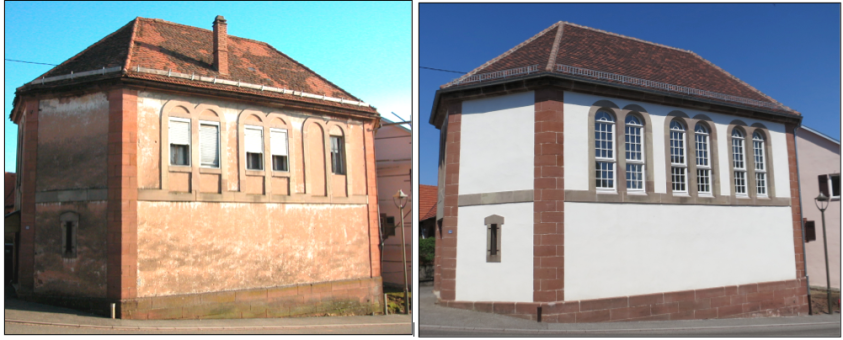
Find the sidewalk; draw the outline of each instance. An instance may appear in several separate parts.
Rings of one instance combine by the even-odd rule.
[[[410,334],[411,315],[395,315],[328,317],[283,318],[241,319],[176,320],[133,320],[111,319],[75,310],[23,301],[5,296],[5,324],[11,324],[56,326],[80,328],[141,331],[146,330],[191,331],[203,331],[258,330],[313,329],[329,327],[336,328],[349,328],[383,326],[397,326],[406,325],[406,334]]]
[[[443,307],[435,304],[436,299],[430,286],[421,286],[419,290],[419,334],[424,337],[426,331],[449,331],[482,333],[547,335],[554,334],[587,334],[609,336],[634,335],[639,333],[707,330],[754,329],[790,328],[796,326],[810,326],[835,327],[840,330],[841,314],[794,317],[694,320],[670,321],[615,322],[570,324],[560,323],[542,323],[494,314]]]

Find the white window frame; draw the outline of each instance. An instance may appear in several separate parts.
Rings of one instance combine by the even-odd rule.
[[[697,123],[694,130],[695,132],[695,147],[696,153],[695,158],[697,173],[697,188],[698,196],[713,196],[713,176],[711,155],[710,148],[711,143],[709,128],[702,124]],[[708,190],[704,191],[700,190],[700,177],[707,177],[707,182]],[[706,164],[701,164],[700,159],[704,159]],[[705,173],[708,176],[700,176],[701,172]],[[699,127],[704,131],[702,133],[696,128]],[[700,157],[701,150],[704,154],[704,157]],[[699,141],[699,137],[703,137],[703,141]],[[704,143],[704,148],[699,147]]]
[[[669,153],[671,168],[670,177],[671,175],[671,189],[674,194],[687,195],[689,191],[688,188],[688,174],[687,167],[688,159],[686,143],[687,145],[687,129],[684,124],[675,118],[669,124],[669,144]],[[675,188],[677,183],[675,180],[674,169],[682,171],[682,185],[685,190],[678,190]],[[681,138],[678,142],[682,144],[675,147],[672,145],[674,140],[674,133],[679,133]],[[681,158],[681,162],[674,161],[674,149],[681,151],[681,153],[676,156]],[[679,129],[674,127],[674,122],[683,128]]]
[[[739,129],[735,128],[732,132],[731,139],[732,137],[732,143],[731,147],[732,151],[732,158],[734,178],[733,188],[736,197],[740,197],[743,198],[748,197],[748,187],[747,172],[745,152],[745,136]],[[741,193],[738,190],[738,182],[739,178],[738,174],[742,174],[743,184],[742,186],[744,191],[745,192]],[[738,166],[738,161],[739,161],[742,166]],[[740,154],[736,151],[740,150]],[[741,159],[738,159],[738,154]]]
[[[221,166],[221,132],[222,134],[220,122],[216,121],[209,121],[199,120],[199,132],[200,156],[200,167],[206,168],[210,168],[219,169]],[[217,158],[218,162],[217,166],[210,165],[206,165],[202,163],[202,146],[201,129],[202,125],[211,125],[217,127]]]
[[[831,199],[835,199],[839,200],[841,198],[840,191],[842,190],[838,190],[838,194],[836,197],[834,194],[834,187],[832,179],[832,177],[838,177],[838,183],[840,183],[839,181],[840,173],[835,173],[837,174],[828,174],[827,176],[828,186],[829,198]]]
[[[601,171],[600,166],[601,163],[607,163],[612,169],[611,187],[600,187],[595,183],[596,193],[617,193],[617,174],[618,170],[616,165],[617,153],[615,149],[615,132],[616,120],[613,114],[607,112],[599,109],[595,115],[594,125],[594,129],[593,133],[598,132],[604,132],[599,130],[599,127],[602,123],[608,125],[608,130],[604,131],[609,135],[605,141],[610,144],[609,145],[607,154],[611,154],[611,157],[600,157],[598,154],[598,147],[595,145],[593,149],[595,153],[595,182],[602,178],[601,176],[597,176],[597,172]],[[599,120],[601,113],[606,115],[612,121],[604,120]],[[604,140],[598,140],[597,136],[595,136],[595,143],[600,142]]]
[[[244,145],[244,159],[245,163],[244,166],[247,171],[265,171],[265,153],[266,148],[264,144],[264,126],[244,125],[243,139]],[[259,130],[261,134],[261,153],[261,169],[250,169],[249,166],[248,156],[249,152],[247,147],[245,147],[246,143],[247,130]]]
[[[769,185],[766,184],[769,180],[767,173],[767,169],[765,149],[765,140],[762,135],[762,134],[757,131],[753,133],[753,153],[755,165],[756,189],[756,193],[757,197],[768,197],[769,193]],[[760,177],[763,177],[763,184],[759,186]],[[760,150],[760,164],[757,159]],[[760,194],[759,190],[763,188],[764,192]],[[760,143],[760,148],[756,145]],[[759,164],[761,165],[759,170]]]
[[[627,185],[626,190],[630,193],[644,193],[646,189],[646,165],[644,124],[641,118],[634,115],[627,115],[625,122],[625,141],[624,146],[625,144],[626,176],[629,177],[629,166],[640,166],[640,171],[639,176],[640,188],[630,188],[630,181],[627,177]],[[637,145],[639,149],[638,151],[635,150],[631,151],[639,153],[638,159],[630,159],[630,154],[629,147]],[[630,136],[634,136],[639,139],[638,142],[630,142]],[[637,129],[637,134],[632,135],[629,133],[631,129]],[[635,119],[636,123],[630,123],[629,119]]]
[[[170,130],[172,125],[168,123],[168,154],[168,162],[170,166],[181,166],[188,167],[192,166],[192,144],[192,126],[191,119],[187,118],[175,117],[168,117],[170,123],[174,121],[182,122],[186,122],[188,127],[188,142],[187,146],[188,151],[187,164],[185,165],[176,164],[172,164],[172,150],[171,145],[173,145],[172,139],[170,134]],[[177,145],[185,145],[183,144],[174,144]]]
[[[275,128],[270,128],[270,160],[272,171],[281,172],[289,172],[290,170],[289,143],[289,134],[287,129]],[[285,143],[286,149],[283,155],[278,153],[272,148],[272,144],[273,137],[272,132],[280,132],[284,133],[284,138],[286,139]],[[274,166],[275,164],[274,159],[271,159],[275,156],[283,156],[287,157],[287,170],[275,170]]]

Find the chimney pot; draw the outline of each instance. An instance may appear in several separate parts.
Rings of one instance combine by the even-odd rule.
[[[227,37],[227,24],[225,18],[219,14],[213,22],[214,46],[214,62],[213,62],[215,70],[219,73],[225,75],[229,74],[228,69],[228,60]]]

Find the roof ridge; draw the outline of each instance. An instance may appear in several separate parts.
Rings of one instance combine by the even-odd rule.
[[[143,20],[167,24],[189,28],[207,31],[213,33],[213,29],[208,29],[200,27],[177,23],[157,18],[149,18],[137,17]],[[256,40],[248,38],[241,37],[229,34],[226,34],[230,37],[253,42],[262,43],[267,43],[265,42]]]
[[[557,31],[551,51],[549,57],[548,63],[546,69],[549,72],[553,71],[557,59],[559,47],[562,37],[563,37],[564,25],[560,25],[559,29]]]
[[[563,22],[562,23],[576,27],[591,30],[597,32],[619,37],[626,39],[632,40],[656,46],[670,49],[689,53],[693,53],[692,51],[670,46],[657,43],[633,37],[607,31],[591,27],[581,25],[569,22]]]
[[[552,29],[558,27],[563,21],[557,22],[526,40],[500,55],[490,60],[466,74],[439,87],[442,88],[448,87],[462,80],[475,74],[484,68],[513,53],[522,47],[542,36]]]
[[[133,49],[135,44],[135,40],[137,36],[138,24],[141,18],[142,17],[136,17],[134,21],[134,25],[132,29],[132,33],[130,38],[127,56],[125,62],[123,66],[124,71],[125,70],[129,67],[131,60],[132,53],[132,49]]]
[[[132,20],[125,25],[119,28],[110,34],[102,38],[90,45],[86,48],[60,64],[50,69],[34,79],[33,81],[41,78],[45,76],[45,75],[62,66],[65,65],[79,57],[94,47],[107,40],[114,35],[133,23],[136,20]],[[87,69],[83,71],[88,71]]]
[[[799,113],[799,112],[781,103],[759,90],[735,76],[713,63],[702,57],[696,53],[689,51],[692,55],[712,66],[729,77],[738,82],[744,85],[753,91],[772,102],[785,108],[788,110]]]

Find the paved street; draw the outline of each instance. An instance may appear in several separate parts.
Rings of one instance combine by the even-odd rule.
[[[580,324],[553,324],[541,323],[493,314],[442,307],[436,305],[431,286],[421,286],[419,290],[419,336],[424,337],[509,337],[538,336],[555,337],[562,336],[585,337],[619,337],[623,336],[646,337],[667,337],[688,336],[711,337],[770,337],[774,336],[797,337],[819,336],[830,337],[841,337],[841,314],[795,317],[707,320],[669,321],[627,322]]]
[[[74,310],[27,302],[5,296],[5,334],[411,334],[411,317],[407,315],[287,318],[194,320],[114,320]]]

